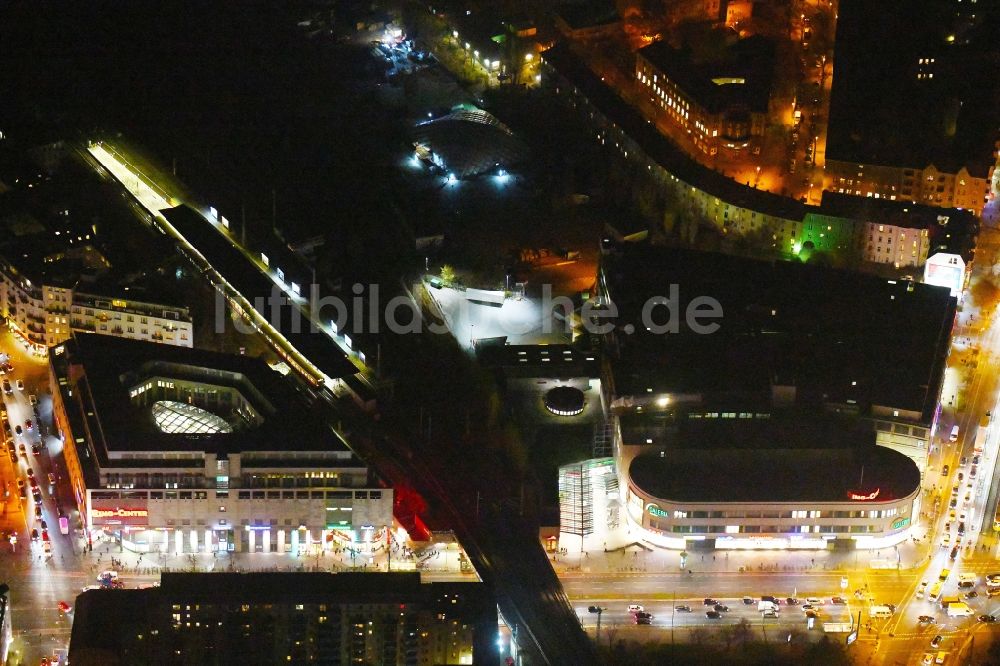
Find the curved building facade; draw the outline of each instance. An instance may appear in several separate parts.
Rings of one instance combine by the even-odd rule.
[[[669,548],[686,548],[691,541],[722,549],[814,549],[837,545],[865,549],[878,549],[894,545],[908,538],[915,515],[919,515],[920,473],[914,462],[903,454],[883,447],[874,447],[861,456],[850,450],[717,450],[641,454],[629,462],[624,492],[628,519],[647,541]]]

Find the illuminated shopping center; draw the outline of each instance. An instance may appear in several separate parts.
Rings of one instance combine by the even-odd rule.
[[[368,471],[288,380],[258,359],[89,334],[79,334],[52,349],[50,364],[55,424],[63,441],[66,463],[83,527],[91,541],[99,534],[121,541],[125,548],[141,552],[187,553],[213,551],[312,553],[358,543],[363,551],[376,543],[392,525],[392,491],[374,484]]]
[[[837,418],[758,418],[750,412],[724,419],[691,418],[668,425],[665,411],[622,418],[623,441],[640,443],[621,446],[621,459],[626,478],[625,499],[628,520],[650,543],[684,549],[693,540],[715,548],[821,548],[842,546],[871,549],[895,545],[909,537],[913,517],[919,515],[920,473],[915,463],[902,453],[875,445],[875,433],[861,425]]]

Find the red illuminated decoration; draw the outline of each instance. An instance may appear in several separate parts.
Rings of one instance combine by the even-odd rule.
[[[97,518],[124,518],[147,517],[149,512],[145,509],[129,509],[117,508],[112,510],[96,509],[92,509],[92,517]]]
[[[880,488],[876,488],[871,492],[866,494],[850,491],[848,493],[850,499],[856,501],[870,501],[875,499],[879,496],[880,492]]]

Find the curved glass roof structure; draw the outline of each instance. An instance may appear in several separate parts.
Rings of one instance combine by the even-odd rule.
[[[174,401],[158,401],[153,404],[151,409],[156,425],[162,432],[170,434],[199,434],[232,433],[232,426],[219,416],[195,406]]]
[[[415,144],[425,146],[444,162],[444,167],[459,178],[465,178],[500,168],[506,168],[523,160],[527,152],[526,146],[499,120],[484,110],[461,108],[443,117],[418,124],[413,131]]]

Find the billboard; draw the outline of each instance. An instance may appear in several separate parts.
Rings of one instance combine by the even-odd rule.
[[[924,282],[931,285],[940,286],[948,288],[952,296],[958,296],[962,290],[964,283],[966,265],[961,256],[955,254],[937,253],[928,259],[924,268]]]
[[[89,510],[90,524],[95,527],[108,526],[120,526],[143,527],[148,525],[148,509],[144,500],[94,500]]]

